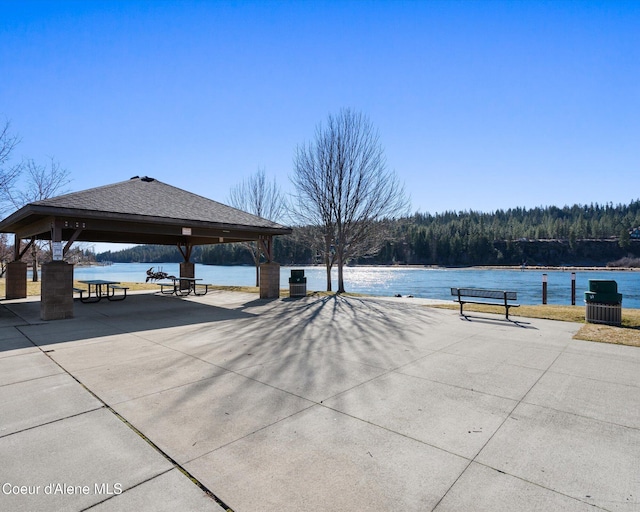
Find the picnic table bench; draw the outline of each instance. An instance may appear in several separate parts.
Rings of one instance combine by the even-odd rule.
[[[167,282],[162,282],[156,283],[160,288],[160,294],[180,296],[187,295],[192,293],[197,296],[206,295],[208,292],[208,287],[213,286],[210,284],[197,282],[202,279],[180,277],[182,278],[170,278],[171,280]],[[183,288],[183,283],[187,283],[187,286]],[[164,291],[166,287],[169,291]]]
[[[194,294],[199,296],[208,294],[208,287],[213,286],[212,284],[206,283],[194,283],[193,292]],[[201,288],[199,292],[197,287],[204,287],[204,291],[203,292]]]
[[[117,301],[126,299],[128,287],[122,286],[118,284],[108,284],[108,290],[107,299],[113,301]],[[123,295],[116,295],[114,291],[119,290],[123,291]]]
[[[463,315],[463,305],[466,303],[490,305],[501,306],[505,307],[505,315],[508,320],[509,316],[509,308],[514,307],[519,307],[520,305],[509,301],[517,300],[517,292],[513,291],[498,290],[471,288],[455,288],[451,287],[451,295],[455,296],[454,302],[460,303],[460,315]],[[480,300],[482,299],[492,299],[490,300]]]

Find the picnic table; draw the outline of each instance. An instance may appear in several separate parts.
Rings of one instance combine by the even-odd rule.
[[[107,280],[81,280],[80,283],[87,285],[87,290],[74,289],[74,291],[80,292],[80,302],[87,303],[97,302],[105,298],[111,301],[125,300],[126,296],[127,287],[121,286],[119,282]],[[116,290],[122,290],[124,294],[116,296],[115,294]],[[84,296],[84,292],[86,292],[87,296]],[[93,288],[93,296],[92,293],[92,286]]]
[[[167,295],[173,295],[180,296],[189,295],[192,293],[195,295],[205,295],[208,291],[209,284],[200,283],[201,278],[181,277],[177,277],[173,278],[168,278],[169,280],[165,282],[160,282],[156,284],[161,287],[160,293]],[[201,287],[199,291],[197,287]],[[165,292],[165,288],[169,290]]]

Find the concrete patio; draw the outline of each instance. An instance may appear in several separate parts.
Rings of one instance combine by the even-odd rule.
[[[640,349],[572,340],[578,324],[479,314],[463,318],[455,311],[427,308],[420,299],[324,297],[267,301],[250,294],[216,291],[201,297],[179,298],[136,292],[122,302],[76,303],[74,319],[41,322],[39,302],[31,300],[2,301],[0,321],[0,510],[23,511],[79,510],[196,511],[310,511],[640,511]]]

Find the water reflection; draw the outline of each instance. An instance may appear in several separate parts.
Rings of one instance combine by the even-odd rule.
[[[514,290],[518,292],[518,302],[525,304],[540,304],[542,295],[542,273],[548,273],[548,304],[571,304],[571,271],[511,270],[477,269],[450,269],[414,267],[345,267],[344,272],[345,286],[348,291],[372,295],[391,296],[398,294],[419,297],[450,300],[450,287],[476,287]],[[576,304],[582,304],[583,292],[588,290],[588,279],[612,279],[617,281],[619,292],[623,294],[623,306],[640,309],[640,271],[577,271],[576,276]],[[147,268],[153,267],[175,275],[179,275],[179,265],[175,263],[157,264],[133,263],[129,264],[116,264],[105,267],[77,267],[74,271],[75,279],[95,279],[106,278],[119,281],[145,282]],[[202,278],[204,282],[222,285],[255,286],[255,269],[250,266],[213,266],[196,264],[196,276]],[[308,290],[326,290],[326,270],[322,267],[301,267],[281,267],[281,288],[287,288],[291,269],[305,269]],[[337,268],[332,270],[332,288],[337,289]]]

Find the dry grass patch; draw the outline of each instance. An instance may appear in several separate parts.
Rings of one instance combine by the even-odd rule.
[[[632,328],[628,327],[618,327],[587,323],[575,334],[574,339],[589,341],[602,342],[640,347],[640,328],[636,327]]]

